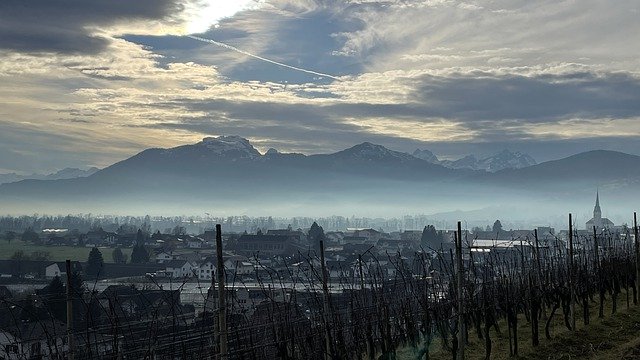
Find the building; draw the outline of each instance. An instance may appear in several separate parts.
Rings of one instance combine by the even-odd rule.
[[[232,247],[238,254],[250,257],[258,255],[262,257],[266,257],[292,255],[304,249],[295,236],[283,235],[272,235],[259,233],[255,235],[250,235],[246,234],[242,235]]]
[[[65,342],[66,336],[66,327],[62,322],[55,320],[50,321],[34,322],[28,322],[16,324],[8,328],[0,330],[0,358],[5,359],[40,359],[57,358],[61,355],[65,354],[68,349]]]
[[[599,194],[597,191],[596,197],[596,201],[593,212],[593,218],[586,222],[586,230],[591,230],[595,227],[597,229],[614,229],[614,223],[607,218],[603,218],[599,202]]]
[[[45,271],[45,277],[48,279],[52,279],[57,276],[61,277],[66,276],[66,262],[56,262],[50,264],[46,266]],[[73,260],[71,263],[72,270],[76,272],[81,272],[82,268],[79,262]]]
[[[161,251],[163,252],[158,253],[155,258],[156,263],[160,264],[168,262],[172,260],[176,260],[177,256],[174,256],[170,253],[165,251]]]
[[[188,261],[184,260],[172,260],[165,263],[166,267],[165,271],[168,276],[174,278],[182,278],[194,276],[195,272],[199,269]]]
[[[357,242],[362,241],[367,244],[374,245],[385,235],[379,231],[369,228],[365,229],[347,229],[351,234],[350,239],[345,238],[345,242],[352,242],[356,241]]]
[[[206,247],[206,245],[203,239],[197,238],[188,238],[186,242],[188,248],[193,249],[201,249],[205,247]]]
[[[116,233],[108,232],[104,231],[101,227],[100,229],[88,231],[86,235],[85,246],[93,247],[96,246],[112,246],[115,244],[118,237]]]
[[[216,264],[216,260],[212,257],[207,257],[199,266],[198,271],[197,269],[198,275],[198,280],[205,280],[209,281],[215,276]]]
[[[145,319],[157,319],[162,316],[172,315],[186,311],[181,302],[181,290],[146,289],[139,289],[131,285],[111,285],[96,296],[97,303],[91,305],[97,309],[93,315],[97,323],[108,324],[112,321],[122,322]]]

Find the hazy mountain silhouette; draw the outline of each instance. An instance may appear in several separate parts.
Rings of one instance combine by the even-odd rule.
[[[45,212],[60,211],[67,212],[98,211],[114,213],[140,212],[145,213],[195,213],[199,211],[222,211],[312,213],[316,211],[326,213],[334,208],[355,213],[367,210],[425,211],[429,209],[456,209],[459,203],[477,207],[517,201],[521,193],[543,198],[547,194],[557,197],[556,189],[581,191],[590,195],[596,187],[605,187],[623,193],[640,181],[640,157],[611,151],[593,151],[558,160],[518,169],[490,172],[448,168],[404,153],[366,142],[332,154],[305,155],[281,153],[272,148],[262,156],[246,139],[235,136],[224,136],[206,139],[198,143],[169,149],[149,149],[97,172],[88,177],[60,180],[28,180],[0,185],[0,201],[19,212]]]
[[[30,175],[21,175],[13,173],[0,174],[0,184],[5,183],[15,182],[28,179],[41,180],[52,180],[67,179],[90,176],[101,169],[95,167],[91,167],[91,168],[84,170],[76,168],[65,168],[54,173],[48,174],[40,174],[34,173]]]
[[[501,183],[536,183],[540,184],[564,182],[569,185],[576,182],[592,182],[604,184],[615,182],[621,185],[625,182],[637,182],[640,178],[640,156],[632,155],[616,151],[600,150],[595,150],[581,153],[561,159],[545,162],[535,165],[518,169],[508,169],[500,171],[487,178],[493,181]]]

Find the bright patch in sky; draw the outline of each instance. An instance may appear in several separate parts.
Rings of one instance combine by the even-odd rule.
[[[202,33],[206,32],[210,27],[216,24],[221,20],[232,16],[241,11],[257,7],[263,1],[251,0],[204,0],[197,3],[189,12],[189,19],[187,23],[187,31],[189,34]]]

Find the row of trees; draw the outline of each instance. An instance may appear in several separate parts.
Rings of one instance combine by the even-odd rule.
[[[93,247],[89,254],[87,262],[86,274],[93,277],[99,276],[104,273],[105,263],[101,252],[97,247]],[[149,251],[142,244],[138,244],[133,247],[131,255],[131,263],[137,264],[144,263],[148,263],[150,260]],[[112,253],[112,259],[115,264],[125,264],[128,259],[127,255],[119,248],[115,248]]]
[[[31,228],[29,228],[21,234],[19,234],[13,231],[6,231],[3,236],[5,240],[9,243],[14,240],[19,239],[24,242],[28,242],[36,244],[40,243],[40,236]]]

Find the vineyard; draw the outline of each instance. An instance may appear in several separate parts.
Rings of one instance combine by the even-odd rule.
[[[324,243],[319,243],[318,250],[299,254],[281,271],[261,262],[255,274],[237,274],[223,268],[221,231],[218,225],[216,273],[210,284],[198,284],[202,290],[196,305],[181,303],[181,291],[188,281],[168,285],[151,278],[141,286],[117,285],[98,291],[97,283],[84,283],[69,269],[65,278],[25,298],[0,300],[1,316],[0,357],[7,359],[294,359],[440,359],[549,358],[558,344],[566,344],[568,356],[580,357],[600,350],[584,346],[612,347],[618,339],[591,339],[593,332],[608,331],[607,336],[633,341],[628,333],[639,330],[633,321],[618,328],[613,322],[626,319],[620,315],[624,310],[637,315],[639,268],[638,228],[634,213],[634,226],[625,233],[593,228],[590,234],[574,232],[570,214],[568,239],[540,240],[536,236],[511,239],[508,246],[478,247],[459,224],[450,249],[423,249],[410,257],[395,253],[380,254],[371,249],[358,255],[353,268],[335,268],[325,258]]]

